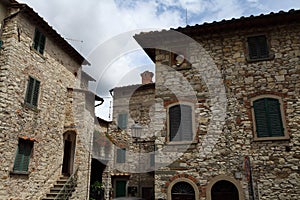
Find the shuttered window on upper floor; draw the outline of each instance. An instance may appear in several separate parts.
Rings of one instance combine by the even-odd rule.
[[[178,104],[169,108],[169,140],[172,141],[191,141],[193,138],[193,132],[192,111],[192,107],[188,105],[182,105]]]
[[[117,155],[116,162],[119,163],[125,163],[126,159],[126,149],[117,149]]]
[[[253,104],[254,113],[257,137],[279,137],[284,136],[284,130],[279,100],[278,99],[270,98],[262,98],[254,101]]]
[[[128,120],[127,113],[120,113],[122,114],[118,114],[118,128],[122,129],[126,129],[127,127],[127,122]]]
[[[264,35],[258,35],[260,36],[255,36],[249,37],[247,38],[249,59],[252,60],[266,59],[270,57],[269,53],[269,49],[266,36]]]
[[[18,147],[15,159],[13,170],[15,172],[27,172],[28,170],[29,163],[31,154],[33,147],[33,141],[21,139],[20,137]]]
[[[40,86],[40,81],[30,76],[28,81],[26,94],[25,99],[25,104],[32,106],[37,107],[39,94]]]
[[[45,53],[44,52],[45,47],[46,39],[45,35],[37,28],[36,27],[35,32],[33,44],[33,48],[41,54]]]

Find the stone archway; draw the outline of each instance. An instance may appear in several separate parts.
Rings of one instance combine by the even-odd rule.
[[[72,131],[69,131],[63,134],[65,135],[63,136],[64,140],[64,151],[62,169],[62,174],[68,176],[69,176],[73,173],[74,161],[75,154],[76,138],[76,133]]]
[[[221,175],[212,179],[209,183],[206,190],[206,199],[209,200],[220,200],[218,199],[225,200],[229,199],[232,200],[245,200],[243,193],[243,190],[239,182],[235,179],[231,177],[223,175]]]
[[[187,178],[178,178],[170,183],[168,187],[167,194],[168,197],[166,198],[169,200],[199,200],[199,191],[197,185],[191,180]]]
[[[239,200],[238,190],[237,189],[234,184],[229,181],[225,180],[221,180],[217,182],[213,185],[213,186],[211,190],[211,199],[214,200]]]
[[[193,188],[189,183],[182,181],[177,183],[172,187],[171,192],[172,200],[195,200],[195,192]]]

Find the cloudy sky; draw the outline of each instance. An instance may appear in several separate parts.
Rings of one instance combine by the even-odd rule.
[[[25,3],[31,7],[53,27],[60,34],[65,38],[84,56],[92,63],[92,66],[85,71],[92,74],[97,81],[94,90],[107,101],[98,111],[98,115],[103,118],[108,120],[108,109],[110,101],[108,90],[117,86],[139,83],[140,79],[139,74],[146,69],[154,72],[154,66],[147,57],[143,53],[135,42],[131,41],[125,44],[121,42],[131,40],[132,35],[142,30],[154,30],[174,28],[181,26],[200,24],[207,22],[218,21],[225,19],[238,18],[242,16],[265,14],[282,10],[286,11],[300,8],[300,1],[296,0],[189,0],[84,0],[18,0],[22,3]],[[99,55],[106,55],[106,60],[99,61]],[[116,50],[121,46],[127,46],[129,47],[116,52]],[[115,52],[110,54],[107,52]]]

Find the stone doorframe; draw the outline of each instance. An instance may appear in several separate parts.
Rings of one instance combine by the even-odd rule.
[[[225,175],[221,175],[214,177],[211,181],[210,179],[208,186],[207,184],[206,193],[206,198],[207,200],[211,200],[211,190],[214,184],[218,182],[223,180],[231,182],[237,188],[239,197],[239,200],[245,200],[245,199],[242,186],[241,186],[240,182],[233,178]]]
[[[199,200],[199,190],[196,184],[191,180],[190,179],[181,177],[182,178],[178,178],[171,182],[168,187],[167,192],[167,200],[171,200],[172,198],[172,194],[171,192],[174,185],[179,182],[186,182],[190,184],[193,188],[195,193],[195,200]]]
[[[76,145],[76,132],[74,131],[66,131],[63,135],[63,144],[64,142],[63,149],[64,147],[63,151],[65,151],[65,141],[69,141],[71,145],[70,149],[69,149],[70,151],[68,156],[70,157],[66,158],[65,152],[63,152],[63,163],[62,165],[64,164],[64,160],[67,159],[69,163],[67,171],[69,171],[68,172],[70,176],[73,172],[74,168],[75,155]],[[65,167],[63,166],[62,166],[62,168]],[[63,169],[61,170],[63,171]]]

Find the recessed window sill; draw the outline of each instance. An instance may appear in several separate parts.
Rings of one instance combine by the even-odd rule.
[[[30,50],[37,54],[38,55],[44,60],[46,60],[46,57],[38,51],[31,46],[30,45]]]
[[[250,63],[253,62],[266,61],[273,60],[275,58],[275,54],[272,53],[271,55],[270,53],[268,57],[258,58],[251,58],[248,56],[246,57],[246,61]]]
[[[283,136],[279,137],[255,137],[253,141],[257,142],[264,141],[286,141],[290,139],[289,136]]]
[[[197,141],[193,140],[195,141],[168,141],[167,144],[170,145],[188,145],[197,144]]]
[[[27,171],[10,171],[10,175],[26,176],[29,176],[30,173]]]
[[[39,108],[38,110],[37,106],[34,106],[30,104],[26,103],[22,103],[22,107],[29,109],[35,112],[39,112]]]

